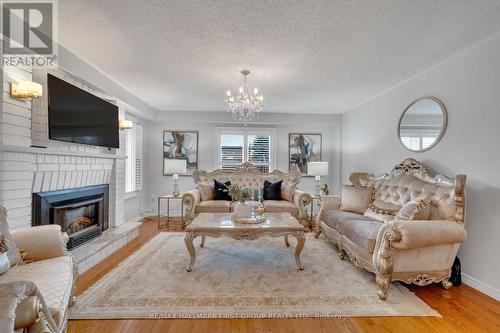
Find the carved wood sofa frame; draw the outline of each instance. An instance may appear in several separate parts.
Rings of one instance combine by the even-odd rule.
[[[422,269],[410,272],[406,271],[400,272],[394,270],[395,259],[400,249],[394,247],[394,243],[401,241],[403,236],[400,229],[404,224],[412,221],[397,221],[387,222],[379,229],[374,253],[368,255],[341,234],[330,228],[321,220],[322,210],[327,209],[340,209],[340,197],[334,197],[323,200],[322,207],[317,219],[315,235],[317,239],[322,232],[326,239],[336,244],[339,250],[338,256],[342,259],[348,258],[354,266],[368,270],[376,275],[377,293],[380,299],[385,300],[388,295],[388,290],[392,281],[401,281],[408,284],[414,284],[422,286],[441,282],[442,286],[447,289],[451,288],[452,284],[449,280],[451,273],[451,267],[459,247],[460,243],[450,244],[449,252],[452,257],[448,267],[439,271]],[[426,168],[416,160],[409,158],[394,167],[389,174],[385,173],[377,177],[369,173],[352,173],[349,179],[354,186],[362,186],[379,181],[389,180],[403,174],[414,177],[427,183],[447,187],[452,193],[456,209],[453,220],[459,228],[463,229],[463,233],[466,234],[463,228],[465,221],[465,189],[466,175],[457,175],[454,179],[441,175],[433,175],[430,170]],[[418,224],[421,221],[413,221]],[[422,247],[422,251],[427,250]]]
[[[253,189],[262,189],[264,181],[275,182],[283,179],[283,186],[290,185],[295,187],[299,184],[302,174],[297,171],[290,171],[286,173],[278,170],[268,173],[261,172],[258,167],[248,162],[246,162],[236,168],[235,172],[224,172],[221,168],[210,172],[199,170],[193,172],[193,177],[196,184],[207,182],[213,182],[213,179],[223,182],[230,181],[234,184],[238,184]],[[299,222],[305,226],[310,225],[310,220],[307,207],[311,202],[311,194],[295,189],[293,199],[293,203],[298,207],[299,212],[297,217]],[[195,207],[201,200],[200,194],[198,189],[184,193],[182,198],[186,212],[186,226],[196,217]]]

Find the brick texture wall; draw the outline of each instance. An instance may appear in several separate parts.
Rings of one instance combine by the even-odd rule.
[[[15,229],[31,226],[31,217],[32,193],[102,184],[110,184],[110,208],[109,221],[111,227],[124,223],[124,217],[125,163],[124,156],[125,138],[124,133],[120,132],[120,149],[109,150],[105,148],[54,141],[48,139],[48,112],[46,78],[48,71],[44,69],[14,68],[10,67],[3,70],[2,95],[0,118],[0,205],[7,208],[11,228]],[[31,101],[18,99],[10,97],[10,83],[19,80],[31,80],[42,84],[44,89],[42,98]],[[51,73],[79,87],[102,97],[107,97],[82,81],[61,70],[50,70]],[[121,115],[124,114],[124,107],[117,101]],[[45,148],[35,148],[31,145],[47,147]]]

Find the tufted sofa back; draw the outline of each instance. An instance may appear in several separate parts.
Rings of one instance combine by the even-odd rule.
[[[300,181],[301,176],[301,172],[291,171],[287,173],[275,170],[271,173],[263,173],[255,166],[250,163],[245,163],[237,168],[235,172],[225,172],[219,169],[211,172],[201,171],[202,170],[193,172],[193,177],[196,183],[212,183],[214,179],[221,182],[225,182],[229,180],[232,184],[237,184],[244,187],[252,189],[252,191],[257,191],[263,188],[264,181],[274,182],[282,180],[283,182],[282,186],[291,186],[295,187]]]
[[[354,185],[367,186],[374,186],[374,200],[381,200],[385,202],[402,206],[409,201],[429,196],[433,199],[433,204],[431,212],[431,219],[436,220],[454,220],[461,223],[464,223],[465,191],[465,175],[459,175],[454,178],[450,178],[440,175],[432,176],[429,170],[424,167],[414,159],[408,159],[394,167],[390,174],[384,174],[378,177],[374,177],[370,174],[356,173],[352,174],[350,178]]]

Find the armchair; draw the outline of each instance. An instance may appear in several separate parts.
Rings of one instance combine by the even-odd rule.
[[[0,276],[0,332],[10,332],[14,329],[26,329],[30,332],[64,332],[66,327],[68,308],[75,302],[74,291],[75,281],[77,274],[76,267],[66,249],[67,236],[61,232],[60,225],[48,225],[11,231],[12,240],[23,254],[23,264],[12,266],[9,271]],[[5,209],[1,207],[0,223],[7,223]]]

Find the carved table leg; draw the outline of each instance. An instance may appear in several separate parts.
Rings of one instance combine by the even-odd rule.
[[[203,248],[205,243],[205,235],[202,235],[200,246],[201,247]]]
[[[288,247],[290,246],[289,242],[288,235],[286,235],[284,236],[285,246]]]
[[[193,233],[194,232],[188,232],[185,237],[185,245],[190,255],[190,262],[187,268],[186,269],[187,272],[191,272],[193,266],[195,262],[196,256],[195,247],[194,249],[193,241],[195,237]]]
[[[305,243],[305,237],[303,232],[297,232],[295,236],[297,239],[297,243],[295,251],[295,259],[299,270],[303,270],[303,266],[302,266],[300,258],[300,255]]]

